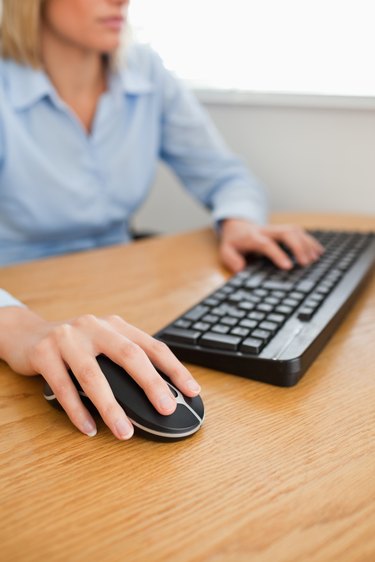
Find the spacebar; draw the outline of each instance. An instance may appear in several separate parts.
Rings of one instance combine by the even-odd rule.
[[[201,337],[199,342],[202,346],[215,348],[220,349],[225,349],[236,350],[238,346],[241,341],[240,337],[228,335],[220,334],[212,332],[207,332]]]

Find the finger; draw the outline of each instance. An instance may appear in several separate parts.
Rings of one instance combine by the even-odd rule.
[[[79,396],[78,392],[69,376],[64,363],[60,355],[50,347],[45,346],[41,351],[40,359],[38,362],[38,370],[49,385],[59,403],[75,426],[83,433],[91,437],[95,436],[97,432],[95,421],[83,404]]]
[[[301,232],[297,233],[290,232],[286,234],[283,241],[293,253],[300,265],[305,266],[317,260],[321,255],[324,250],[314,238],[302,230]]]
[[[308,233],[305,233],[305,234],[309,241],[313,252],[316,257],[315,258],[315,259],[319,259],[325,251],[325,249],[323,245],[314,237]]]
[[[59,332],[59,347],[63,359],[70,367],[85,393],[98,410],[103,420],[117,438],[122,440],[129,439],[133,434],[134,429],[130,421],[127,417],[123,409],[116,400],[111,389],[98,364],[95,357],[86,351],[77,336],[77,331],[70,325],[63,325],[58,328]]]
[[[127,372],[144,391],[150,401],[159,412],[164,415],[168,415],[174,412],[177,406],[175,398],[166,382],[155,369],[150,360],[140,346],[135,343],[115,330],[111,329],[103,329],[100,340],[100,352],[103,353],[116,363],[124,368]]]
[[[141,347],[145,352],[154,366],[167,375],[178,388],[186,395],[192,397],[198,395],[201,390],[200,386],[185,366],[179,361],[166,344],[157,340],[148,334],[124,321],[120,316],[114,316],[107,319],[110,325],[119,332]]]
[[[232,272],[237,273],[242,270],[243,270],[246,264],[245,258],[243,256],[235,247],[228,243],[223,243],[220,249],[220,253],[222,261],[227,268]]]
[[[281,241],[288,247],[298,262],[301,266],[305,266],[316,260],[316,258],[311,243],[307,237],[302,231],[297,233],[289,231],[284,233],[281,237]]]
[[[286,253],[282,249],[270,236],[260,234],[257,238],[252,238],[252,249],[266,256],[267,257],[280,268],[286,270],[291,269],[293,265],[290,259]]]
[[[269,225],[266,229],[268,233],[275,241],[284,242],[292,252],[300,265],[307,265],[307,264],[317,260],[324,252],[323,246],[312,236],[301,227],[293,225]]]

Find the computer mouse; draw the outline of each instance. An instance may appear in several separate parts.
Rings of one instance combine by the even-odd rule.
[[[169,415],[162,415],[154,407],[142,389],[124,369],[104,355],[99,355],[97,359],[98,363],[109,384],[116,399],[122,407],[134,426],[136,432],[150,438],[166,441],[181,439],[192,435],[200,429],[204,419],[204,406],[200,395],[193,398],[183,395],[171,382],[165,374],[160,373],[165,380],[176,399],[177,405],[175,412]],[[69,370],[70,375],[86,407],[93,413],[97,413],[96,408],[84,392],[73,373]],[[45,398],[54,408],[62,409],[52,390],[49,385],[45,382],[44,393]]]

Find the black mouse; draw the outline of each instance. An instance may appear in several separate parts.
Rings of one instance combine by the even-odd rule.
[[[150,438],[167,441],[180,439],[190,436],[200,429],[204,419],[204,405],[199,395],[193,398],[183,395],[170,381],[164,374],[160,373],[165,380],[176,399],[177,405],[175,412],[169,415],[162,415],[153,406],[142,389],[124,369],[104,355],[99,355],[97,359],[98,363],[109,384],[116,399],[122,407],[134,426],[136,431]],[[93,413],[97,413],[96,408],[86,395],[82,389],[73,373],[69,370],[70,375],[86,407]],[[54,407],[62,409],[52,390],[49,385],[45,382],[44,393],[45,399]]]

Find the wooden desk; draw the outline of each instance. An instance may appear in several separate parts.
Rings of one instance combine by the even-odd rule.
[[[101,422],[97,437],[90,439],[80,434],[62,413],[52,410],[42,397],[42,380],[15,375],[3,362],[0,366],[0,468],[1,490],[0,558],[5,562],[84,561],[96,562],[237,561],[375,561],[375,345],[373,328],[375,317],[375,279],[374,275],[340,328],[299,384],[293,388],[279,388],[194,366],[192,370],[202,385],[207,415],[203,428],[192,438],[178,443],[156,443],[137,437],[126,443],[117,441]],[[223,282],[228,275],[218,263],[214,235],[208,230],[140,242],[126,247],[118,247],[2,269],[0,284],[49,319],[61,319],[87,312],[103,315],[114,311],[151,334]],[[284,216],[274,218],[315,226],[375,229],[375,218],[299,216]]]

